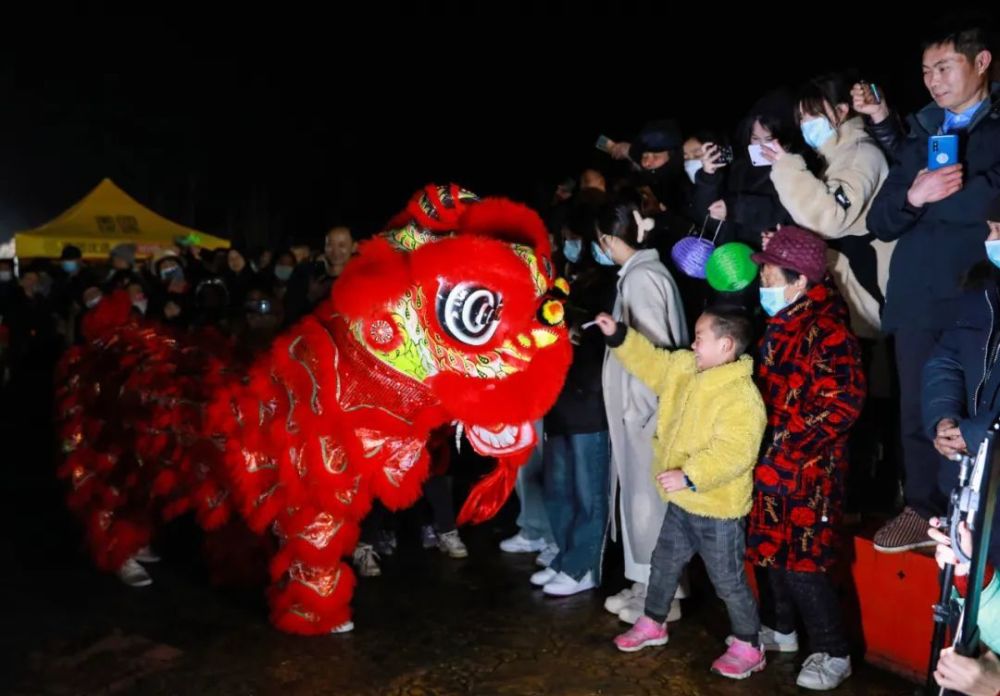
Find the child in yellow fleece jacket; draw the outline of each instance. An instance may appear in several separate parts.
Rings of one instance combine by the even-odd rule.
[[[667,643],[666,615],[685,566],[696,552],[701,556],[717,593],[727,606],[735,639],[712,665],[712,672],[738,680],[764,668],[766,663],[758,636],[760,628],[757,606],[744,573],[745,517],[750,511],[754,469],[766,423],[765,405],[753,381],[753,360],[744,353],[752,339],[752,325],[745,315],[729,308],[711,308],[698,319],[692,350],[659,350],[639,333],[615,322],[608,314],[595,319],[621,364],[659,395],[659,407],[654,446],[653,478],[668,506],[653,556],[644,614],[629,631],[614,639],[618,649],[628,652]]]

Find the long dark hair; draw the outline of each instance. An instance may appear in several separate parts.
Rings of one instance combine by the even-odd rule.
[[[796,125],[801,125],[801,113],[818,116],[826,116],[825,104],[829,104],[833,108],[840,104],[846,104],[849,109],[847,119],[858,115],[853,109],[850,91],[855,81],[847,72],[834,72],[812,78],[799,88],[796,98],[796,107],[793,113]]]
[[[621,239],[634,249],[640,249],[644,246],[638,239],[639,230],[636,220],[636,213],[641,214],[639,193],[630,187],[617,192],[615,199],[607,203],[598,211],[595,222],[595,232]]]
[[[750,143],[754,123],[758,122],[788,151],[798,151],[801,138],[800,132],[796,118],[796,100],[789,89],[780,88],[767,93],[755,103],[742,123],[738,135],[738,145],[745,149]]]

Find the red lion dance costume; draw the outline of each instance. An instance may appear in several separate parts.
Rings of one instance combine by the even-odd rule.
[[[97,565],[113,571],[148,541],[155,520],[192,509],[205,529],[219,528],[235,511],[254,532],[274,531],[281,547],[271,560],[270,616],[278,629],[299,634],[324,634],[349,624],[354,577],[344,558],[356,547],[361,521],[376,497],[395,510],[418,500],[430,466],[426,445],[433,429],[455,422],[480,454],[497,458],[497,468],[475,486],[459,517],[459,523],[487,520],[508,498],[518,468],[530,454],[535,438],[531,424],[555,402],[571,358],[560,302],[568,288],[553,275],[547,231],[535,212],[503,199],[482,200],[457,187],[426,187],[382,233],[364,244],[334,286],[331,299],[282,336],[243,376],[226,375],[217,340],[186,347],[154,330],[112,318],[92,321],[88,345],[68,355],[63,366],[65,387],[61,391],[62,435],[68,455],[62,472],[73,484],[69,504],[83,517]],[[119,306],[108,297],[97,309],[109,313]],[[171,379],[158,381],[152,375],[166,368]]]

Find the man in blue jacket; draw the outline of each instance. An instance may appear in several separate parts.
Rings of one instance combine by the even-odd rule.
[[[1000,267],[1000,198],[988,213],[988,234],[985,248],[990,261],[982,261],[970,270],[953,326],[943,333],[933,354],[924,367],[922,401],[925,432],[941,455],[950,460],[954,455],[964,452],[975,454],[989,426],[1000,413],[1000,370],[996,361],[1000,354]],[[954,486],[957,467],[944,466],[940,482],[943,493]]]
[[[1000,191],[1000,85],[990,86],[989,74],[992,58],[983,29],[968,28],[940,35],[925,45],[923,56],[924,81],[934,101],[911,118],[908,139],[900,146],[895,162],[867,217],[868,229],[884,241],[899,240],[892,258],[882,328],[894,336],[900,389],[906,508],[875,535],[875,549],[895,553],[934,543],[926,535],[929,517],[943,514],[947,503],[938,482],[943,462],[923,430],[920,389],[923,370],[943,332],[952,325],[961,305],[962,279],[969,268],[982,259],[987,208]],[[960,163],[932,171],[927,170],[928,136],[953,133],[960,137]]]

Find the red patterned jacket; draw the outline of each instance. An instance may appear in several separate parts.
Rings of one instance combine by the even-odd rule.
[[[830,282],[812,287],[806,295],[770,319],[760,346],[757,382],[768,411],[768,427],[763,440],[761,457],[755,470],[754,499],[749,521],[748,558],[757,565],[778,567],[800,572],[824,572],[836,561],[836,531],[841,518],[847,462],[847,434],[862,410],[866,388],[858,342],[851,332],[846,304]]]

